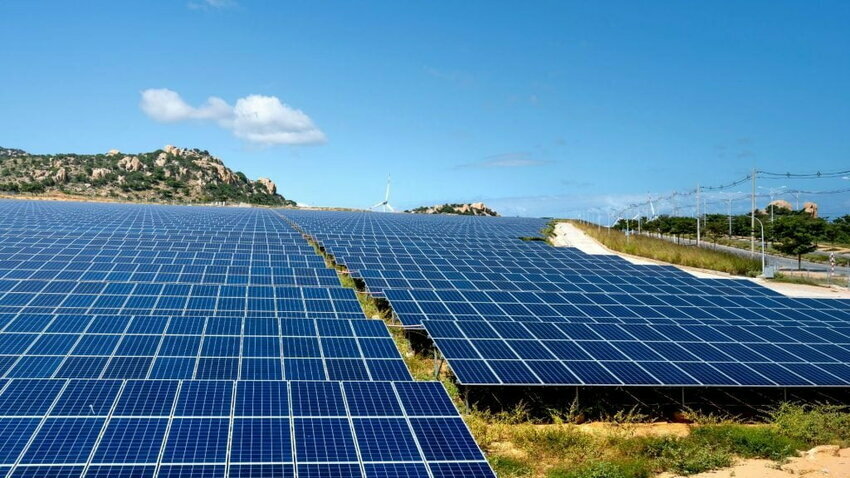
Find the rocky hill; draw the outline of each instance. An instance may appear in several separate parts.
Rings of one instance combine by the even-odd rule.
[[[489,208],[483,203],[479,203],[458,204],[456,203],[431,206],[425,206],[406,211],[404,212],[423,214],[452,214],[463,215],[486,216],[500,216],[497,212]]]
[[[240,172],[231,170],[218,158],[205,151],[197,149],[184,149],[168,145],[162,149],[147,153],[127,154],[114,150],[101,154],[88,155],[78,154],[34,155],[18,149],[0,148],[0,192],[38,194],[64,193],[71,195],[136,201],[209,203],[216,202],[246,203],[268,205],[295,205],[295,203],[278,194],[276,186],[270,179],[262,178],[252,181]]]

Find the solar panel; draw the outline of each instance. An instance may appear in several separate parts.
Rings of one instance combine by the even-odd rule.
[[[0,394],[0,434],[0,465],[14,466],[15,473],[36,476],[49,468],[59,472],[57,465],[66,465],[62,473],[81,475],[83,470],[97,470],[97,474],[149,474],[153,470],[174,474],[199,472],[195,467],[202,462],[206,472],[248,474],[269,467],[270,473],[288,473],[295,467],[317,467],[307,473],[322,472],[341,466],[354,470],[387,468],[422,470],[455,462],[459,467],[477,465],[481,473],[473,476],[494,476],[440,383],[430,382],[165,381],[153,380],[117,381],[37,379],[11,379]],[[15,405],[24,393],[32,406],[25,409]],[[78,406],[92,398],[90,407]]]
[[[403,327],[426,329],[461,384],[473,385],[724,386],[850,386],[850,301],[790,298],[747,280],[700,279],[671,266],[635,265],[613,255],[588,255],[572,248],[551,248],[540,242],[518,240],[519,236],[535,236],[545,223],[540,219],[492,218],[301,211],[285,211],[284,215],[312,236],[374,294],[387,299]]]
[[[429,474],[430,461],[422,453],[394,384],[413,380],[383,322],[365,318],[354,292],[341,286],[336,274],[293,227],[272,210],[2,201],[0,205],[0,385],[0,473],[12,476],[295,476],[352,476],[396,470]],[[384,454],[374,443],[378,431],[398,432],[397,447]],[[493,476],[480,452],[472,461],[483,466],[480,476]],[[369,389],[384,392],[368,399],[357,392]],[[440,417],[458,418],[454,407]],[[363,407],[372,398],[370,411]]]

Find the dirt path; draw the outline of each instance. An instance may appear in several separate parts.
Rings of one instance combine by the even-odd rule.
[[[693,475],[689,478],[787,478],[797,476],[804,476],[812,478],[850,478],[850,448],[840,449],[836,446],[821,446],[804,453],[799,457],[792,458],[786,464],[780,464],[774,461],[761,459],[752,459],[742,460],[732,467],[720,470]],[[661,478],[672,478],[678,476],[666,473],[658,476]]]
[[[553,244],[557,247],[574,247],[588,254],[599,255],[618,255],[632,263],[641,265],[650,264],[669,264],[659,261],[633,256],[615,251],[609,249],[586,234],[580,229],[572,224],[562,222],[555,225],[555,235],[552,240]],[[850,290],[842,287],[823,287],[767,281],[763,279],[750,279],[759,284],[790,297],[825,298],[839,298],[850,299]],[[729,274],[709,270],[686,267],[675,265],[677,267],[697,277],[704,278],[731,278]]]

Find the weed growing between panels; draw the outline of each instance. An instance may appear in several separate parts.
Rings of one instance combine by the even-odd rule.
[[[771,411],[787,403],[814,403],[840,407],[850,403],[850,388],[813,388],[741,387],[733,388],[711,387],[581,387],[459,386],[460,393],[472,409],[491,414],[522,410],[522,415],[538,423],[570,422],[579,423],[594,421],[617,423],[624,421],[658,422],[663,421],[690,423],[701,421],[706,417],[719,417],[725,420],[755,423],[769,420]]]
[[[756,425],[740,423],[728,418],[700,417],[698,422],[688,425],[644,423],[646,417],[636,414],[621,414],[605,426],[581,425],[565,422],[541,423],[529,418],[523,409],[495,413],[476,411],[470,413],[467,421],[480,445],[488,452],[489,460],[500,476],[533,476],[583,478],[642,478],[665,472],[687,475],[729,466],[738,458],[762,458],[780,461],[819,444],[832,444],[843,446],[850,444],[850,416],[844,408],[824,405],[810,406],[784,404],[771,411],[765,423]]]
[[[327,267],[335,269],[341,285],[354,290],[365,315],[370,318],[383,320],[388,326],[392,337],[414,380],[421,381],[432,381],[438,378],[442,381],[449,393],[458,405],[463,405],[458,399],[458,389],[451,377],[447,367],[443,367],[435,374],[435,365],[433,344],[424,330],[406,330],[392,323],[394,315],[391,307],[386,299],[369,295],[363,280],[352,277],[346,267],[337,263],[334,257],[330,254],[312,237],[304,233],[295,224],[289,223],[303,234],[305,238],[318,254],[324,258]]]

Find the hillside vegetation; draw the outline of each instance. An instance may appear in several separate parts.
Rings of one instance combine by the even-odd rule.
[[[409,213],[426,214],[449,214],[462,215],[485,216],[500,216],[497,212],[491,209],[484,204],[485,203],[468,203],[467,204],[453,203],[430,206],[424,206],[405,211]]]
[[[113,150],[105,154],[70,154],[36,155],[17,149],[0,148],[0,192],[32,195],[55,194],[134,201],[202,203],[219,202],[244,203],[263,205],[294,205],[295,203],[278,194],[276,186],[271,180],[264,178],[252,181],[241,172],[231,170],[218,158],[203,150],[178,148],[168,145],[161,149],[146,153],[126,154]]]

